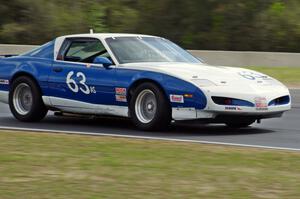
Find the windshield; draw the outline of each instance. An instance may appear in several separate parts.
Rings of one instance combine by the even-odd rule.
[[[162,38],[150,37],[114,37],[112,38],[107,38],[106,41],[112,51],[120,64],[130,63],[147,62],[177,62],[198,63],[202,63],[198,59],[194,57],[186,51],[181,48],[168,40]]]

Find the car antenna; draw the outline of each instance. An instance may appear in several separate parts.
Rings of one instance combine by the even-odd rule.
[[[92,29],[90,29],[90,34],[94,34],[94,30]]]

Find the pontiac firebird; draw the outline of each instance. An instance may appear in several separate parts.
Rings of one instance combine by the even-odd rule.
[[[268,75],[242,68],[207,65],[200,60],[167,39],[155,36],[131,34],[79,34],[59,37],[29,52],[16,56],[5,56],[0,59],[0,101],[9,104],[10,109],[15,118],[24,122],[33,122],[42,120],[50,110],[63,114],[67,113],[91,115],[111,115],[125,117],[129,117],[137,127],[143,130],[158,130],[166,127],[173,121],[190,121],[202,123],[223,123],[230,127],[239,128],[248,126],[261,119],[278,117],[291,108],[291,100],[289,91],[283,84]]]

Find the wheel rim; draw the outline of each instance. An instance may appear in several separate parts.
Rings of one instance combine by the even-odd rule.
[[[156,113],[157,107],[157,103],[155,95],[151,90],[148,89],[141,92],[140,92],[136,100],[135,107],[135,109],[136,115],[139,121],[143,123],[147,123],[151,122],[154,118]]]
[[[24,83],[20,83],[16,88],[13,95],[13,101],[14,107],[17,112],[22,115],[25,115],[29,113],[32,107],[33,103],[33,99],[32,92],[30,86]]]

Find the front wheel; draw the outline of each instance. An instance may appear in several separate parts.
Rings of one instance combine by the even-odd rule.
[[[41,97],[41,93],[40,90],[34,81],[30,78],[26,76],[22,76],[20,77],[19,77],[13,81],[11,90],[9,94],[9,103],[10,109],[15,118],[21,121],[26,122],[30,122],[39,121],[43,119],[46,115],[48,110],[47,109],[44,104]]]
[[[144,130],[159,130],[164,129],[170,124],[171,120],[171,109],[170,104],[166,98],[164,93],[159,87],[152,83],[143,83],[134,90],[129,106],[130,110],[130,114],[133,122],[139,129]]]

